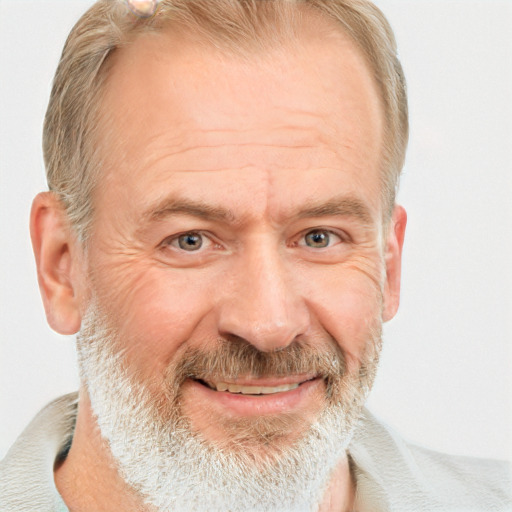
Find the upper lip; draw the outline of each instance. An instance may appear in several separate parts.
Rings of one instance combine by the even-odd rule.
[[[236,378],[222,377],[223,376],[204,378],[202,379],[211,386],[214,386],[218,383],[234,384],[243,386],[275,387],[292,384],[301,384],[307,381],[312,380],[319,376],[316,374],[303,374],[299,375],[294,375],[279,377],[266,377],[256,378],[248,376],[241,376]]]

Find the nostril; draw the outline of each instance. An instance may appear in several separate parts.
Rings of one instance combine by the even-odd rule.
[[[252,286],[245,286],[243,290],[237,287],[219,303],[217,311],[218,331],[221,336],[234,336],[245,340],[263,352],[269,352],[282,350],[291,344],[298,337],[307,333],[310,325],[310,314],[306,303],[300,295],[294,293],[290,286],[285,283],[283,278],[273,277],[269,286],[267,282],[270,275],[266,271],[262,275],[250,274],[254,276]]]

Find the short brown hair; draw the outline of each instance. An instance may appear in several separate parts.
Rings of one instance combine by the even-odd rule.
[[[87,240],[92,214],[92,193],[101,169],[101,153],[94,142],[103,86],[108,73],[109,56],[118,48],[135,37],[141,31],[158,30],[164,25],[173,23],[219,48],[238,51],[274,44],[293,33],[296,18],[302,13],[311,12],[334,21],[357,45],[367,61],[379,90],[384,111],[385,131],[383,146],[382,192],[385,208],[385,216],[389,218],[395,199],[400,173],[404,163],[408,136],[408,117],[406,87],[401,65],[398,59],[395,39],[389,24],[379,9],[367,0],[161,0],[154,15],[148,18],[136,17],[121,0],[99,0],[81,17],[68,36],[55,77],[45,120],[43,136],[43,147],[49,189],[58,194],[81,241]]]

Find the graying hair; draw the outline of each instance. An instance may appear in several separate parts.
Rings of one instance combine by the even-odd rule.
[[[102,151],[97,137],[102,93],[111,63],[110,57],[116,49],[133,40],[140,32],[160,30],[164,26],[172,25],[218,48],[239,53],[264,50],[291,38],[300,38],[297,21],[309,13],[334,21],[357,45],[368,63],[380,93],[385,122],[381,176],[381,187],[385,220],[389,218],[394,204],[408,139],[408,113],[406,87],[392,29],[381,11],[368,0],[162,0],[153,16],[144,19],[133,14],[122,0],[99,0],[81,17],[68,36],[56,73],[44,124],[43,147],[49,189],[58,195],[80,240],[86,241],[89,235],[92,216],[92,195],[102,167]]]

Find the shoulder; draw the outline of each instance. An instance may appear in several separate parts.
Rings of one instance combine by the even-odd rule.
[[[512,490],[511,471],[510,464],[506,461],[449,455],[426,449],[407,443],[408,448],[414,461],[425,477],[431,482],[438,492],[445,494],[463,494],[473,496],[476,501],[482,496],[493,497],[491,501],[501,502],[509,506],[508,510],[512,510],[512,499],[511,494]]]
[[[17,512],[38,510],[65,510],[54,484],[53,469],[56,458],[69,448],[73,434],[76,417],[78,400],[77,392],[64,396],[52,402],[39,412],[18,438],[5,457],[0,463],[0,510]]]
[[[365,410],[355,433],[349,451],[354,463],[358,487],[361,493],[366,494],[372,499],[389,505],[378,509],[398,511],[403,510],[457,512],[471,512],[512,511],[512,492],[511,467],[509,462],[448,455],[417,446],[404,440],[392,429],[374,417],[369,411]]]

